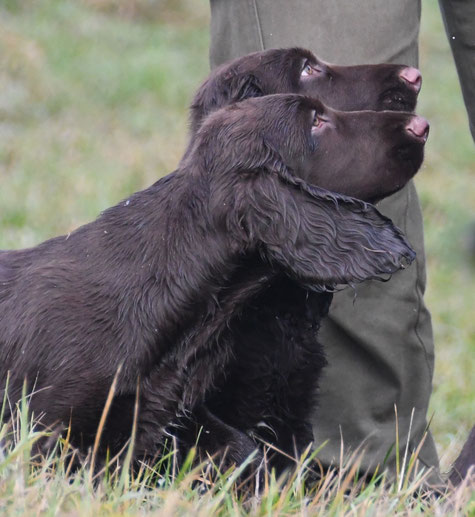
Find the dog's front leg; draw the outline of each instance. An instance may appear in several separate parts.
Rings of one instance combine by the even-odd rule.
[[[169,430],[173,424],[178,422],[180,417],[183,413],[182,401],[186,377],[185,373],[177,368],[176,360],[169,358],[152,370],[151,374],[140,383],[139,390],[139,409],[137,417],[137,429],[134,450],[135,458],[156,457],[160,452],[170,435]]]

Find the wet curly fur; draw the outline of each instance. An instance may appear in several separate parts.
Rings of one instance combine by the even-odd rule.
[[[236,326],[247,334],[248,308],[259,299],[273,294],[268,289],[290,279],[326,300],[317,310],[323,316],[334,288],[396,271],[414,259],[414,253],[400,231],[370,204],[316,187],[318,177],[303,178],[301,172],[309,169],[318,175],[320,161],[339,153],[346,134],[336,135],[337,141],[314,132],[312,122],[317,111],[357,133],[375,127],[375,147],[380,146],[403,184],[415,172],[414,163],[422,160],[422,146],[408,138],[404,130],[411,114],[349,114],[327,110],[319,101],[301,95],[273,95],[241,102],[211,114],[197,132],[192,147],[176,171],[101,214],[97,219],[66,236],[57,237],[28,250],[0,251],[0,379],[10,375],[8,396],[13,404],[19,398],[25,378],[32,411],[41,426],[60,432],[70,425],[72,442],[85,448],[92,443],[111,383],[117,377],[115,397],[101,443],[115,451],[129,438],[133,416],[133,403],[138,389],[139,404],[135,456],[157,455],[168,435],[190,430],[189,419],[206,424],[201,445],[211,454],[227,448],[230,460],[239,462],[256,446],[248,433],[257,419],[227,423],[231,408],[221,415],[219,408],[221,373],[229,370],[224,385],[234,375],[228,364],[241,354],[241,344],[236,341]],[[320,367],[323,363],[321,352],[312,343],[313,338],[300,340],[300,327],[282,310],[282,329],[288,329],[290,355],[296,338],[295,354],[299,376],[303,357]],[[371,171],[379,168],[378,156],[355,147],[352,151],[355,167]],[[408,148],[414,158],[400,166],[400,147]],[[254,343],[261,354],[268,354],[271,343]],[[394,178],[388,172],[383,188],[391,189]],[[303,419],[287,432],[294,437],[298,425],[307,426]],[[309,305],[308,326],[312,326],[313,309]],[[371,188],[372,175],[360,177]],[[296,385],[285,382],[292,397]],[[232,412],[248,418],[237,406]],[[243,393],[243,409],[249,398]],[[298,416],[297,407],[290,408]]]

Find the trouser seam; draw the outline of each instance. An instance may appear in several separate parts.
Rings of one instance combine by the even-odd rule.
[[[424,343],[424,341],[421,337],[418,330],[420,319],[422,304],[422,297],[419,293],[417,286],[419,283],[419,274],[417,274],[416,283],[417,310],[417,318],[415,324],[414,330],[415,334],[421,345],[424,351],[424,355],[427,365],[430,376],[431,382],[433,377],[433,369],[431,366],[431,362],[429,359],[427,349]]]
[[[260,19],[256,0],[252,0],[253,7],[257,26],[259,39],[260,49],[261,51],[266,49],[265,48],[263,38],[263,36]]]
[[[418,341],[424,352],[424,357],[432,384],[433,372],[433,368],[431,367],[431,363],[428,356],[428,352],[424,342],[418,330],[421,315],[422,303],[422,295],[420,292],[420,274],[421,276],[420,267],[420,260],[425,257],[416,257],[416,277],[414,285],[415,294],[417,306],[416,307],[417,314],[414,326],[414,333]],[[404,218],[404,232],[407,236],[407,229],[408,215],[410,203],[410,188],[407,188],[407,194]]]
[[[421,314],[423,303],[423,296],[421,282],[421,270],[420,262],[425,260],[425,251],[423,247],[423,257],[416,257],[416,280],[414,285],[417,304],[417,315],[414,327],[414,333],[424,352],[424,356],[430,376],[431,385],[433,377],[434,370],[430,360],[429,360],[427,348],[418,330],[420,322]],[[407,200],[404,225],[405,224],[404,232],[407,236],[407,228],[408,214],[410,202],[410,190],[408,187],[407,192]],[[419,10],[418,15],[419,19],[419,23],[417,27],[417,32],[416,39],[418,42],[420,30],[421,4],[419,1]],[[419,46],[417,45],[415,49],[415,61],[417,67],[419,63]],[[423,219],[421,222],[422,226],[422,236],[424,231]],[[414,193],[417,197],[416,191],[414,186]]]

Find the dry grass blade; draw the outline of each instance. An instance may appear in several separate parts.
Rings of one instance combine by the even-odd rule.
[[[140,393],[139,386],[139,380],[138,378],[136,388],[136,394],[134,408],[134,414],[130,440],[127,451],[121,470],[119,482],[119,491],[121,492],[125,490],[125,488],[129,486],[129,481],[130,477],[129,472],[132,462],[135,442],[137,430],[137,424],[139,409],[139,397]]]
[[[107,399],[102,412],[94,442],[93,450],[92,452],[90,470],[89,476],[89,480],[91,483],[94,477],[95,464],[101,438],[107,418],[115,393],[118,377],[123,366],[119,365],[108,393]]]

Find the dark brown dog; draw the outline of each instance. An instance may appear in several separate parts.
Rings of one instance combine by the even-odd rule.
[[[201,441],[229,433],[229,429],[217,433],[217,420],[272,444],[291,456],[299,456],[313,438],[311,420],[315,403],[315,394],[321,369],[325,363],[322,347],[316,342],[321,319],[327,314],[333,294],[312,292],[284,274],[270,280],[266,289],[259,293],[230,324],[229,340],[233,343],[234,356],[216,388],[209,396],[206,408],[201,408],[199,416],[195,415],[196,433],[200,426],[211,427],[214,431],[201,436]],[[306,49],[293,48],[262,51],[239,58],[216,69],[199,89],[192,103],[190,112],[192,138],[204,117],[219,107],[248,98],[283,92],[306,92],[337,108],[348,110],[414,110],[421,85],[420,72],[412,67],[385,64],[342,67],[326,64]],[[333,119],[320,116],[316,130],[325,132],[341,150],[337,155],[331,154],[315,175],[311,164],[302,160],[292,164],[308,182],[323,185],[330,190],[373,202],[401,188],[408,178],[404,178],[403,183],[395,181],[390,189],[386,183],[378,193],[375,189],[378,180],[364,165],[367,158],[361,155],[361,162],[355,162],[350,148],[365,149],[372,137],[365,130],[358,134],[355,124],[359,124],[363,115],[358,114],[357,118]],[[384,148],[374,149],[372,160],[379,161],[378,174],[385,175],[389,164],[414,171],[419,165],[418,160],[411,166],[411,153],[396,144],[392,157],[387,156]],[[424,119],[416,119],[409,130],[414,138],[426,139],[428,127]],[[256,270],[261,262],[259,258],[249,263],[249,271]],[[212,426],[206,424],[210,408],[214,414]],[[393,142],[397,142],[397,135],[391,136],[389,126],[384,131]],[[388,172],[388,177],[402,179],[394,170]],[[287,464],[284,456],[279,456],[283,464]]]
[[[296,95],[280,95],[248,100],[211,114],[198,132],[192,149],[178,170],[106,211],[95,221],[66,236],[54,238],[31,249],[0,252],[0,378],[4,381],[10,371],[9,397],[12,402],[17,401],[25,378],[32,411],[44,426],[61,430],[71,422],[73,442],[91,444],[112,380],[117,373],[116,410],[105,439],[113,447],[130,433],[132,415],[129,410],[138,385],[140,402],[136,447],[137,455],[154,454],[161,445],[168,427],[203,401],[219,372],[225,368],[231,352],[229,340],[219,338],[226,334],[231,319],[277,274],[284,274],[314,289],[325,290],[398,270],[415,257],[412,250],[399,231],[371,205],[324,190],[328,176],[319,163],[326,163],[327,155],[340,155],[342,146],[366,133],[369,142],[361,148],[349,145],[345,151],[353,156],[352,183],[359,188],[361,183],[372,200],[411,178],[422,161],[424,138],[416,137],[411,129],[423,122],[416,116],[394,113],[345,113],[328,110],[318,101]],[[244,456],[255,445],[243,433],[235,453]],[[334,173],[343,177],[346,172],[335,167]],[[377,176],[383,165],[388,175]],[[257,264],[250,276],[248,265]],[[312,187],[305,179],[321,187]]]

